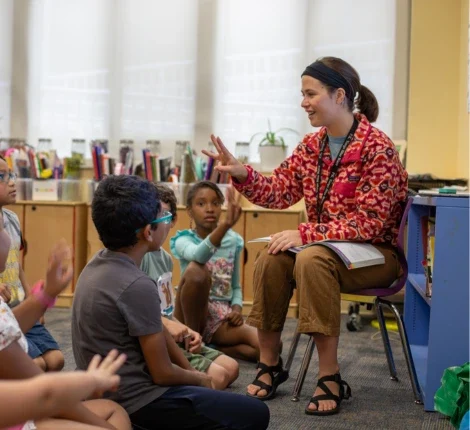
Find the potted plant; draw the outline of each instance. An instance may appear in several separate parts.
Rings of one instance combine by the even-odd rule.
[[[256,141],[259,149],[261,168],[262,171],[270,172],[280,164],[286,157],[287,147],[283,135],[285,133],[293,133],[297,135],[299,134],[296,130],[289,128],[281,128],[273,132],[269,119],[268,122],[268,132],[260,132],[253,135],[250,140],[250,144]]]

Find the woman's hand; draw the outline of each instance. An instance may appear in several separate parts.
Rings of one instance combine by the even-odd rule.
[[[233,227],[241,216],[242,210],[240,204],[240,194],[235,192],[232,186],[227,187],[226,196],[227,207],[226,216],[224,222],[229,228]]]
[[[268,247],[268,254],[276,254],[281,251],[285,251],[292,247],[301,246],[303,244],[299,230],[286,230],[279,233],[272,235]]]
[[[119,385],[120,378],[116,373],[123,365],[127,358],[125,354],[119,354],[117,350],[113,349],[107,355],[103,361],[99,355],[95,355],[89,364],[87,371],[88,374],[93,377],[96,385],[95,391],[93,397],[96,398],[102,397],[103,393],[107,391],[116,391]]]
[[[248,173],[246,167],[235,158],[228,150],[225,146],[220,138],[213,135],[211,135],[211,139],[218,153],[209,152],[205,150],[202,150],[202,153],[214,159],[217,163],[215,169],[220,172],[226,172],[228,173],[239,182],[243,182],[247,179]]]
[[[48,296],[55,297],[62,292],[71,281],[73,273],[73,269],[71,263],[71,249],[66,243],[64,239],[62,239],[54,246],[50,253],[49,258],[48,267],[46,275],[46,281],[44,287],[44,291]]]

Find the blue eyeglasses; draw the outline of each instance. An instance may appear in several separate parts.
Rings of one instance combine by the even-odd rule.
[[[154,220],[148,223],[149,224],[159,224],[157,223],[170,224],[171,222],[173,217],[172,213],[168,211],[164,211],[161,217]],[[136,233],[140,231],[143,228],[140,228],[135,231]]]
[[[12,172],[0,172],[0,182],[7,183],[11,180],[14,182],[15,182],[17,178],[17,174]]]

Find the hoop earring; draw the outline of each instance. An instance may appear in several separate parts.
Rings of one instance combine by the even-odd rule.
[[[189,224],[190,230],[193,230],[193,220],[194,219],[190,218],[190,226]]]

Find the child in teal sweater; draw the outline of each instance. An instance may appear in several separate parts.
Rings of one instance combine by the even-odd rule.
[[[173,262],[171,257],[162,247],[159,251],[149,252],[142,258],[141,270],[156,282],[161,302],[162,322],[183,351],[184,355],[194,369],[206,373],[212,377],[212,387],[216,389],[224,389],[238,378],[239,364],[233,358],[229,357],[221,352],[205,346],[202,342],[201,335],[186,326],[173,317],[174,309],[174,299],[172,283]],[[173,190],[163,185],[155,184],[161,201],[162,209],[172,214],[171,229],[177,221],[177,201]]]
[[[208,181],[202,181],[195,184],[188,192],[187,203],[188,214],[195,225],[194,229],[179,231],[170,241],[171,250],[174,256],[180,260],[182,275],[176,299],[175,314],[177,319],[192,329],[201,333],[206,343],[211,343],[230,356],[256,362],[259,356],[259,345],[255,329],[244,324],[242,316],[242,294],[239,276],[240,258],[243,247],[243,239],[231,229],[241,216],[241,209],[232,189],[227,190],[228,204],[225,218],[219,223],[224,196],[216,185]]]

